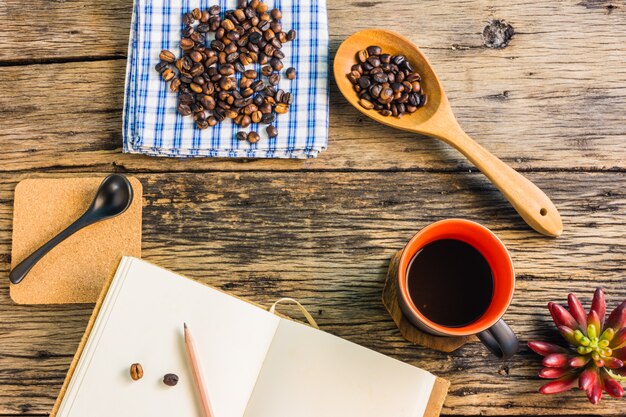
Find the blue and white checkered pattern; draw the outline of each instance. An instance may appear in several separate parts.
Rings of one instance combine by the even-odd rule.
[[[135,0],[129,45],[123,121],[124,152],[146,154],[156,156],[188,157],[301,158],[315,157],[328,146],[328,104],[329,48],[327,14],[325,0],[265,0],[270,8],[279,8],[283,13],[282,24],[285,30],[296,29],[297,38],[283,47],[285,68],[294,67],[297,71],[296,80],[289,80],[283,76],[278,88],[293,93],[294,99],[289,112],[278,116],[274,124],[280,133],[277,138],[268,138],[265,129],[266,125],[253,125],[246,130],[256,130],[261,136],[261,140],[255,144],[237,140],[235,136],[241,128],[228,119],[214,127],[203,130],[197,129],[191,117],[182,117],[176,112],[177,94],[171,92],[154,68],[159,61],[159,52],[167,48],[180,57],[179,43],[183,26],[182,15],[196,7],[204,9],[219,3],[223,10],[235,8],[236,0]]]

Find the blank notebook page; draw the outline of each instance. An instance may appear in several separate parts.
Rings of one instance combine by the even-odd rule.
[[[401,362],[332,335],[292,321],[281,319],[244,416],[247,417],[423,417],[436,378],[428,372]]]
[[[195,417],[201,415],[185,350],[182,323],[187,321],[199,349],[207,388],[217,417],[242,417],[280,318],[238,299],[140,260],[126,257],[122,261],[105,299],[58,412],[58,416],[67,417],[174,417]],[[141,363],[145,374],[140,381],[132,381],[129,375],[129,366],[135,362]],[[166,373],[176,373],[181,379],[176,387],[165,386],[161,380]]]

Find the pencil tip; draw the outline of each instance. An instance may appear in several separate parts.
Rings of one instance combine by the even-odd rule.
[[[185,321],[184,323],[184,329],[187,329],[188,327]]]

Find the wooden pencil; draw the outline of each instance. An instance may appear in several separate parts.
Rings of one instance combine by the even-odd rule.
[[[203,416],[204,417],[214,417],[214,415],[209,399],[206,386],[201,369],[192,335],[186,323],[184,323],[184,335],[186,348],[190,362],[198,395],[200,400]]]

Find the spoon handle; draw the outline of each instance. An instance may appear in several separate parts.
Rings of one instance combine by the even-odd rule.
[[[454,127],[450,126],[445,135],[442,139],[457,149],[464,155],[499,189],[520,215],[533,229],[547,236],[556,237],[562,233],[563,229],[562,221],[558,210],[547,195],[533,183],[480,145],[471,138],[456,123]]]
[[[51,239],[21,262],[10,272],[9,277],[11,284],[17,284],[21,282],[36,263],[52,249],[57,245],[73,234],[91,223],[85,213],[73,223]]]

